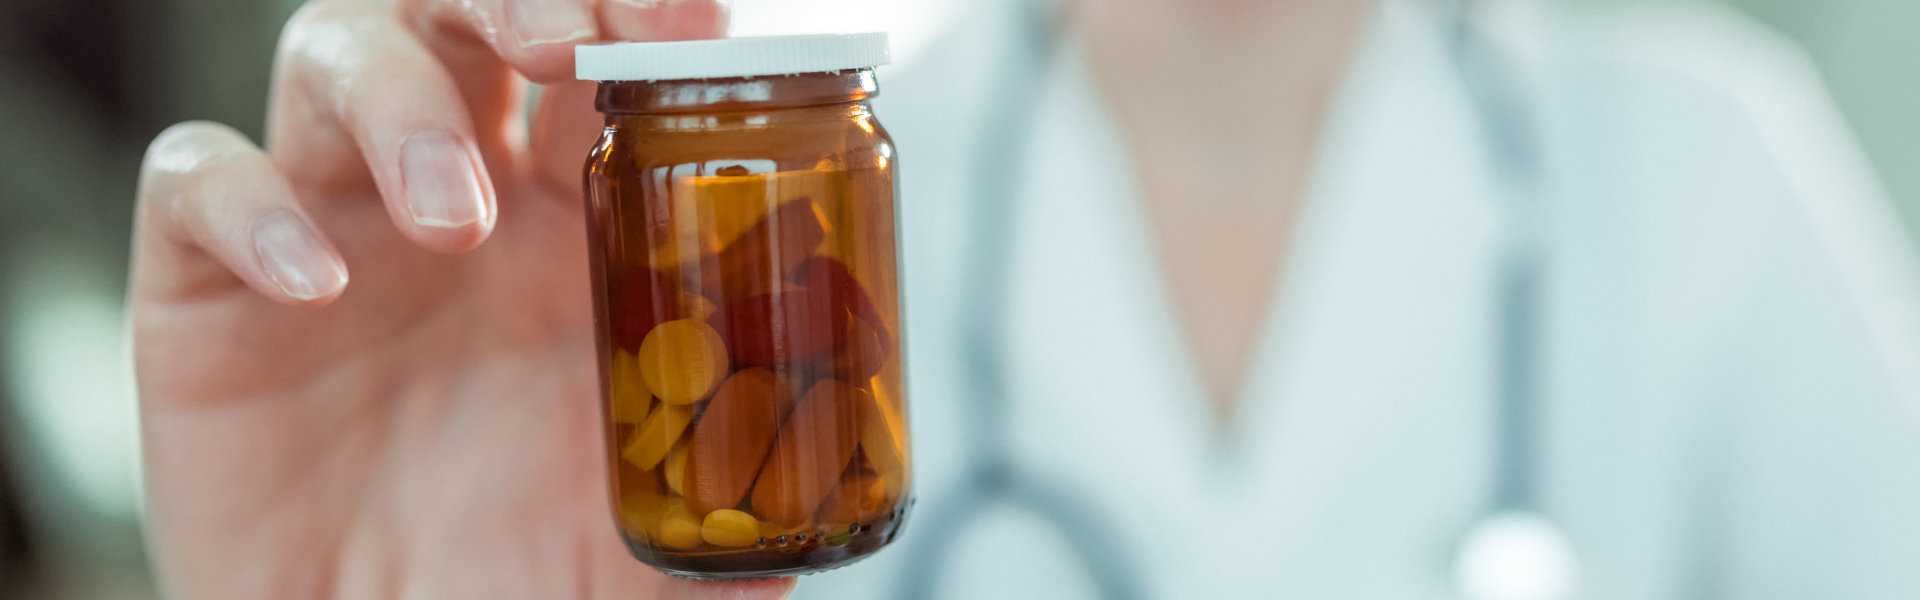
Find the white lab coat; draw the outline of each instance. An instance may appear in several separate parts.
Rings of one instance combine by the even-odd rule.
[[[1491,493],[1496,262],[1508,229],[1506,185],[1446,48],[1438,2],[1386,0],[1337,99],[1298,230],[1232,431],[1218,433],[1186,358],[1119,140],[1071,51],[1037,99],[993,87],[1009,46],[1006,2],[984,3],[916,61],[884,71],[878,111],[899,144],[917,521],[954,508],[973,441],[962,436],[967,370],[958,345],[973,292],[959,286],[976,249],[966,236],[980,173],[972,168],[989,103],[1036,101],[1040,125],[1028,140],[1035,164],[1021,188],[1006,359],[1013,393],[1013,450],[1021,470],[1072,487],[1110,519],[1150,598],[1430,599],[1455,597],[1452,551]],[[1547,259],[1543,305],[1543,509],[1564,528],[1580,559],[1576,597],[1609,600],[1920,598],[1920,407],[1912,402],[1914,272],[1889,207],[1802,58],[1765,34],[1716,9],[1573,9],[1525,4],[1493,8],[1492,34],[1517,68],[1544,158]],[[1051,530],[1029,514],[998,508],[963,534],[944,574],[943,598],[1091,598],[1095,591]],[[866,563],[802,580],[797,598],[891,598],[907,554],[927,542],[910,521],[902,540]]]

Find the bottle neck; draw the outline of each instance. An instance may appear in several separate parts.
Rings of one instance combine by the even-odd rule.
[[[662,115],[729,112],[811,107],[860,102],[877,95],[878,87],[871,68],[844,71],[758,77],[647,81],[610,81],[599,84],[596,107],[609,115]]]

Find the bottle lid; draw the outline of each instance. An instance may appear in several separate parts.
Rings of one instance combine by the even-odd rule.
[[[693,41],[622,43],[576,46],[576,78],[594,81],[643,81],[767,76],[863,69],[888,64],[889,56],[887,33],[868,33],[796,35],[729,38]]]

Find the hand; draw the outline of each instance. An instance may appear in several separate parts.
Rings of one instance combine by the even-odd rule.
[[[580,188],[584,157],[601,128],[590,85],[572,81],[572,44],[600,39],[657,40],[721,35],[727,15],[719,0],[402,0],[393,8],[368,0],[331,0],[306,6],[288,26],[278,55],[266,151],[221,125],[188,122],[156,138],[143,166],[130,300],[147,469],[152,549],[168,596],[201,600],[279,598],[774,598],[791,589],[791,580],[708,584],[668,578],[629,557],[618,540],[608,504]],[[550,85],[528,128],[522,121],[522,77]]]

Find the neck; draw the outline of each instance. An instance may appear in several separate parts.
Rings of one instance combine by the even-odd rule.
[[[1320,126],[1373,2],[1365,0],[1078,0],[1074,24],[1087,52],[1089,69],[1129,149],[1147,219],[1158,247],[1161,266],[1186,337],[1193,366],[1223,423],[1230,414],[1269,309],[1295,210],[1311,173]]]
[[[1135,150],[1157,150],[1194,159],[1203,172],[1247,173],[1248,166],[1271,170],[1276,160],[1296,160],[1310,153],[1322,118],[1373,3],[1366,0],[1075,0],[1074,26],[1086,47],[1094,78]]]

